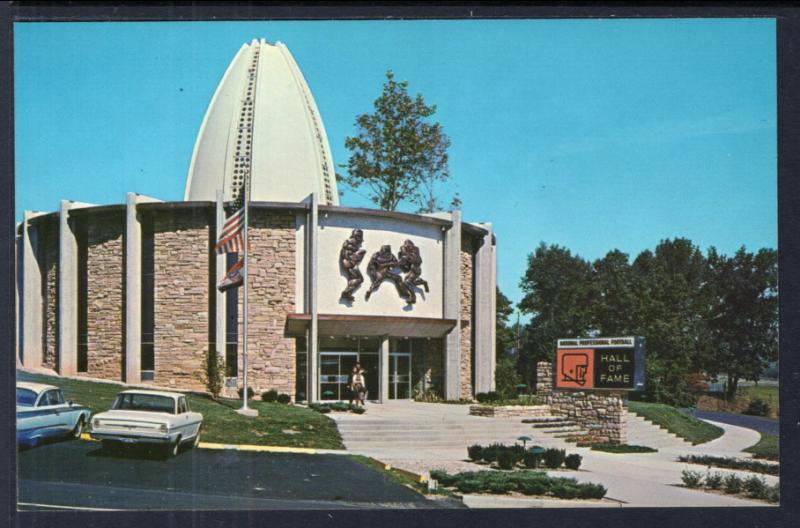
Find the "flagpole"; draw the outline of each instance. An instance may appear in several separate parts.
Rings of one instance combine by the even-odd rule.
[[[243,391],[242,395],[243,401],[242,406],[237,413],[249,416],[258,416],[258,410],[248,408],[248,331],[249,309],[249,282],[248,275],[249,253],[249,238],[248,234],[249,216],[249,190],[250,184],[249,177],[245,179],[244,188],[244,221],[243,232],[244,244],[243,267],[243,282],[242,286],[244,290],[243,305]]]

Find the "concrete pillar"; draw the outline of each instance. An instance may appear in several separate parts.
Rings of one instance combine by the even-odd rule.
[[[134,193],[126,193],[126,222],[124,259],[125,281],[125,363],[124,382],[131,384],[141,383],[141,324],[142,254],[142,237],[141,220],[137,210],[137,205],[141,203],[161,201]]]
[[[38,231],[31,223],[31,219],[42,214],[25,210],[23,218],[23,231],[22,276],[23,288],[21,317],[22,333],[22,344],[21,348],[22,362],[25,367],[40,367],[42,363],[42,336],[43,314],[42,283],[41,272],[37,258],[38,242]]]
[[[24,252],[24,240],[22,232],[24,229],[24,224],[20,222],[16,224],[15,231],[15,261],[14,265],[15,281],[15,299],[14,312],[16,315],[15,340],[15,344],[16,368],[22,367],[21,355],[22,350],[22,336],[23,332],[22,319],[22,306],[20,302],[24,294],[22,272],[23,267],[22,262],[22,256]]]
[[[496,280],[494,272],[494,258],[493,233],[491,224],[480,225],[489,231],[483,238],[482,243],[476,254],[474,278],[475,282],[475,293],[473,301],[473,307],[475,335],[475,393],[494,391],[495,336],[495,321],[494,317],[495,307]]]
[[[129,383],[141,383],[141,308],[142,268],[142,238],[141,225],[137,212],[137,195],[133,193],[126,193],[126,221],[124,263],[125,279],[125,364],[124,382]]]
[[[307,402],[315,402],[319,400],[319,370],[318,366],[319,352],[318,327],[318,306],[317,297],[318,275],[318,201],[317,194],[311,193],[310,198],[311,208],[307,225],[307,239],[308,245],[306,267],[308,274],[308,297],[311,316],[307,341],[307,360],[308,370],[307,381],[308,385],[307,394]]]
[[[379,367],[380,371],[379,384],[380,388],[379,395],[379,403],[385,403],[389,398],[389,383],[390,361],[390,343],[389,336],[382,336],[379,360]]]
[[[215,252],[211,258],[215,258],[215,285],[213,294],[215,305],[215,345],[218,354],[222,354],[222,357],[226,357],[226,346],[227,338],[226,333],[227,301],[227,292],[219,292],[216,287],[223,279],[227,271],[227,253],[218,254]],[[216,195],[216,233],[217,239],[222,231],[225,222],[224,199],[222,190],[217,190]]]
[[[72,376],[76,374],[78,369],[78,249],[77,239],[69,221],[69,212],[73,207],[73,203],[67,200],[61,200],[59,210],[59,251],[57,271],[58,312],[57,321],[57,365],[60,376]]]
[[[444,317],[448,319],[455,319],[457,322],[455,326],[445,338],[445,379],[444,388],[445,398],[449,400],[458,400],[461,395],[461,380],[460,376],[461,360],[461,330],[460,326],[461,276],[461,212],[457,210],[451,213],[452,225],[445,235],[444,250]]]

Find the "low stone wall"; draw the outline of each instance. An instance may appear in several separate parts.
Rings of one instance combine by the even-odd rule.
[[[528,418],[545,417],[551,415],[550,407],[546,405],[524,406],[519,405],[509,406],[470,405],[469,415],[489,417],[508,418]]]
[[[596,442],[627,443],[627,416],[624,401],[620,393],[579,392],[552,390],[552,365],[548,362],[538,362],[537,367],[537,396],[547,403],[552,414],[559,416],[567,417],[589,432],[589,440]]]

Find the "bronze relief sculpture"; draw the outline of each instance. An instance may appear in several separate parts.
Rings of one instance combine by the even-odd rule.
[[[390,245],[383,245],[379,251],[373,254],[368,264],[367,272],[372,282],[366,294],[366,300],[368,300],[373,292],[377,290],[384,280],[389,280],[394,283],[399,295],[403,298],[407,297],[406,287],[401,276],[393,270],[399,265],[397,258],[393,255]]]
[[[363,233],[361,229],[354,229],[349,237],[344,243],[340,252],[340,266],[347,278],[347,286],[341,294],[341,300],[353,303],[354,299],[353,293],[360,287],[364,280],[363,276],[358,267],[367,251],[361,247],[363,243]]]
[[[429,285],[421,276],[421,270],[422,260],[419,249],[411,240],[406,239],[396,257],[392,252],[390,245],[384,245],[370,257],[367,267],[367,273],[371,280],[371,284],[365,295],[366,301],[379,288],[383,281],[387,280],[393,283],[400,297],[410,304],[415,304],[417,299],[415,291],[417,286],[423,286],[425,293],[429,292]],[[367,251],[362,248],[363,240],[363,231],[359,229],[354,229],[341,248],[339,257],[340,267],[347,279],[347,285],[340,295],[340,300],[349,303],[355,302],[354,293],[364,282],[364,277],[358,268]]]
[[[405,273],[403,281],[407,294],[406,299],[409,304],[414,304],[416,301],[415,286],[424,286],[425,293],[429,292],[428,282],[421,278],[421,269],[422,261],[419,250],[412,241],[407,239],[402,246],[398,254],[398,264],[401,271]]]

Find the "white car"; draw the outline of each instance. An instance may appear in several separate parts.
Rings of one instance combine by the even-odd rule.
[[[168,456],[176,456],[182,444],[191,444],[194,448],[199,442],[203,416],[190,410],[185,394],[148,390],[126,390],[118,394],[110,410],[96,415],[92,421],[90,434],[92,438],[103,441],[104,444],[147,444],[164,446]]]
[[[91,412],[88,408],[65,400],[61,389],[55,386],[43,384],[26,382],[16,382],[17,444],[34,446],[49,437],[70,435],[79,438],[84,428],[89,423]]]

